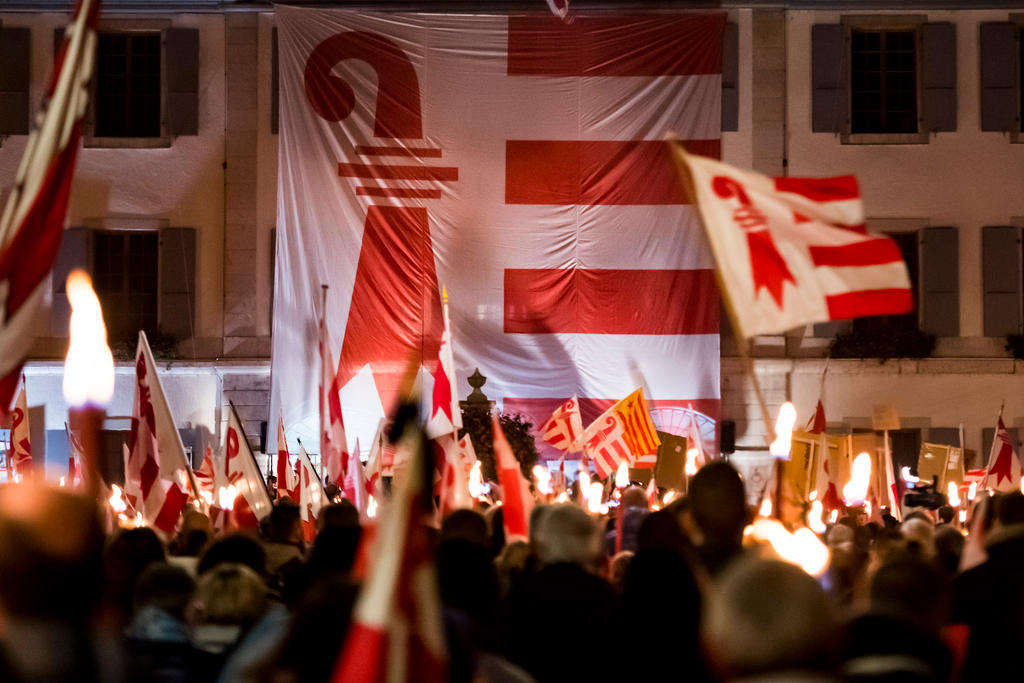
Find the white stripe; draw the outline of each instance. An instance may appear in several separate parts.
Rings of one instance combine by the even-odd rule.
[[[815,272],[821,291],[828,296],[862,290],[891,289],[912,289],[906,269],[905,264],[901,262],[870,266],[816,267]]]

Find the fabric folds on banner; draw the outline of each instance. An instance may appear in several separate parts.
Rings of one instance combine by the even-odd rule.
[[[456,399],[469,394],[466,378],[477,368],[487,377],[486,395],[532,420],[538,433],[553,411],[575,393],[586,422],[643,383],[656,426],[676,423],[660,411],[692,410],[716,420],[719,408],[719,302],[711,255],[694,209],[683,193],[665,135],[673,131],[693,153],[719,156],[723,12],[682,12],[609,16],[575,12],[569,25],[545,11],[520,16],[380,13],[277,6],[280,56],[280,162],[271,421],[281,414],[287,430],[308,443],[316,443],[316,323],[322,283],[330,286],[326,315],[337,366],[348,445],[370,442],[380,418],[393,407],[408,359],[421,360],[422,394],[429,396],[443,331],[439,282],[451,293],[450,325],[454,345]],[[558,450],[545,445],[544,457],[560,457]]]

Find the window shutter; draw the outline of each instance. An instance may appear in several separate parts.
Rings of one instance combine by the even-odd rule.
[[[824,132],[839,133],[847,116],[848,108],[848,100],[845,71],[848,61],[846,54],[847,47],[844,27],[840,24],[814,24],[812,28],[812,132]]]
[[[279,130],[279,70],[278,37],[276,26],[272,31],[271,79],[272,79],[270,92],[271,96],[270,126],[272,134],[278,134]],[[723,96],[723,110],[724,108],[724,94]],[[724,75],[723,77],[723,88],[724,86]]]
[[[1019,58],[1016,47],[1017,39],[1017,29],[1014,24],[1007,22],[983,22],[980,26],[981,100],[981,130],[986,131],[1009,131],[1018,129],[1019,123],[1017,108],[1017,65]]]
[[[192,28],[171,28],[166,30],[164,53],[166,64],[166,109],[168,133],[172,135],[198,135],[199,51],[199,30]]]
[[[161,332],[175,336],[180,341],[193,336],[195,313],[196,232],[195,228],[175,227],[160,229],[159,234],[159,284],[160,290],[158,320],[158,325]]]
[[[954,227],[927,227],[921,233],[922,274],[921,279],[921,330],[940,336],[958,336],[959,332],[958,241],[958,230]]]
[[[66,292],[66,280],[69,273],[78,267],[92,273],[92,250],[93,234],[90,229],[82,227],[70,227],[63,231],[61,241],[52,271],[51,281],[52,301],[50,324],[50,336],[56,338],[67,338],[69,334],[70,307]]]
[[[984,306],[984,335],[990,337],[998,337],[1020,333],[1021,325],[1020,304],[1021,306],[1020,247],[1020,229],[1013,226],[987,226],[983,228],[982,239]]]
[[[924,24],[921,28],[922,115],[924,128],[926,132],[947,131],[955,131],[957,123],[957,91],[956,26],[947,22]]]
[[[849,331],[851,324],[849,320],[839,320],[814,324],[812,330],[812,337],[830,338]]]
[[[722,86],[721,111],[721,131],[738,131],[738,28],[736,23],[730,22],[726,24],[723,41]]]
[[[29,131],[30,112],[29,101],[31,41],[30,29],[25,27],[0,28],[0,135],[27,135]]]
[[[932,427],[927,430],[926,442],[930,443],[951,446],[960,448],[960,432],[959,428],[953,427]]]

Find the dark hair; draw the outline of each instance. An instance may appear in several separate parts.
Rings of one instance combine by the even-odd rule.
[[[221,563],[238,563],[247,566],[260,575],[264,575],[265,561],[265,551],[259,542],[248,536],[241,534],[230,534],[219,539],[210,545],[199,560],[197,572],[201,574]]]
[[[191,576],[181,567],[165,563],[154,563],[145,569],[139,577],[134,590],[134,607],[136,611],[145,606],[156,606],[180,621],[184,621],[186,608],[195,587],[195,583]]]
[[[953,507],[949,505],[944,505],[938,508],[938,517],[941,523],[946,524],[950,523],[955,519],[956,513]]]
[[[320,512],[319,519],[319,525],[321,529],[333,527],[347,527],[360,526],[358,511],[352,503],[346,499],[343,499],[338,502],[329,504],[323,507]]]
[[[870,583],[871,610],[901,618],[929,631],[936,632],[944,624],[948,605],[950,585],[945,575],[935,564],[912,553],[900,553],[878,568]]]
[[[488,540],[487,523],[482,515],[473,510],[464,508],[455,510],[442,520],[440,531],[440,541],[459,539],[472,542],[486,547]]]
[[[267,534],[269,542],[276,543],[291,543],[297,527],[301,528],[301,518],[299,505],[289,500],[283,500],[275,504],[269,515]]]
[[[104,562],[106,573],[108,591],[111,597],[128,615],[131,611],[133,594],[137,579],[150,564],[166,562],[164,546],[154,531],[146,526],[119,531],[109,542],[104,553]]]
[[[995,513],[998,520],[1003,526],[1014,524],[1024,523],[1024,494],[1018,491],[998,495],[995,499]]]
[[[737,471],[729,464],[723,461],[716,461],[703,466],[689,482],[689,496],[695,521],[704,533],[725,540],[739,542],[747,517],[745,491],[742,480]]]

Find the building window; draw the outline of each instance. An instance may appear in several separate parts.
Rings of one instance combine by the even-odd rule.
[[[102,305],[109,336],[113,341],[134,340],[139,330],[144,330],[150,335],[156,334],[158,321],[158,299],[159,239],[157,231],[131,231],[99,232],[95,234],[93,257],[93,270],[94,286]]]
[[[98,137],[121,138],[155,138],[161,136],[161,34],[157,32],[111,32],[98,35],[94,135]]]
[[[913,30],[853,30],[851,34],[851,77],[850,130],[852,134],[885,134],[914,133],[918,131],[915,45],[917,41]]]

